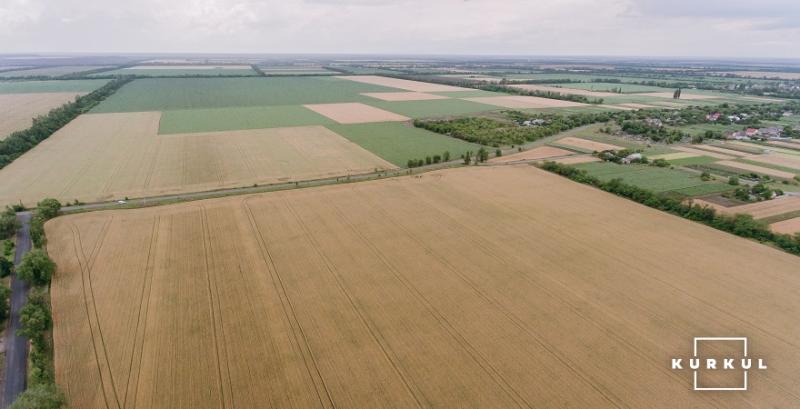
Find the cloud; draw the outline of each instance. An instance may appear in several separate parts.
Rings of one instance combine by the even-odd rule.
[[[652,0],[234,0],[0,0],[0,52],[58,51],[103,52],[360,53],[402,54],[647,55],[748,55],[800,57],[800,49],[783,45],[798,29],[800,1],[765,0],[759,3],[740,0],[679,0],[666,2]]]

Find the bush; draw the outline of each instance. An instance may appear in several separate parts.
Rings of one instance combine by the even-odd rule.
[[[14,266],[12,262],[6,258],[4,257],[0,257],[0,278],[3,278],[8,276],[13,272],[13,268]]]
[[[739,178],[736,176],[730,176],[728,182],[728,184],[734,186],[739,185]]]
[[[51,260],[44,250],[38,249],[33,249],[24,256],[17,270],[17,274],[19,278],[33,285],[48,285],[56,267],[55,263]]]
[[[4,322],[9,316],[10,308],[9,301],[11,292],[10,288],[9,288],[4,285],[0,285],[0,322]]]
[[[46,243],[46,239],[44,229],[44,220],[41,216],[37,214],[32,217],[30,223],[30,231],[29,231],[32,243],[35,248],[42,248]]]
[[[65,405],[66,401],[64,396],[55,384],[40,384],[27,388],[8,409],[58,409]]]
[[[61,204],[57,199],[47,198],[37,203],[37,214],[41,215],[46,221],[58,215],[61,208]]]
[[[21,226],[21,225],[14,212],[9,208],[10,211],[6,211],[0,214],[0,240],[9,238],[14,236],[16,232]]]

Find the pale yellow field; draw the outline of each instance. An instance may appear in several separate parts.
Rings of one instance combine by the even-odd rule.
[[[316,126],[206,133],[157,135],[160,113],[140,113],[94,114],[82,115],[33,149],[4,168],[0,170],[0,204],[26,203],[33,204],[45,197],[54,197],[63,201],[95,201],[209,190],[220,188],[371,172],[375,169],[390,169],[394,166],[324,127]]]
[[[647,158],[654,160],[659,159],[670,160],[674,160],[688,158],[703,156],[697,153],[683,152],[678,152],[672,153],[650,156]]]
[[[696,100],[713,99],[717,99],[721,97],[719,97],[710,95],[694,94],[682,92],[680,98],[680,99],[685,100]],[[636,94],[638,96],[643,96],[665,98],[673,99],[673,92],[652,92],[648,93],[644,93]]]
[[[342,124],[374,123],[375,122],[389,122],[406,121],[410,118],[381,109],[360,103],[332,103],[328,104],[314,104],[304,105],[305,107]]]
[[[476,97],[462,98],[462,99],[475,102],[509,108],[541,108],[564,107],[573,107],[587,105],[581,103],[569,101],[529,96],[515,96]]]
[[[492,158],[488,162],[499,163],[505,163],[526,160],[534,160],[573,155],[575,152],[559,148],[547,146],[542,146],[531,149],[504,156]]]
[[[337,76],[337,78],[375,85],[406,90],[416,92],[440,92],[463,91],[472,91],[472,89],[439,84],[408,80],[387,77],[368,75],[353,75],[349,76]]]
[[[726,160],[716,162],[717,164],[742,170],[749,172],[753,172],[770,176],[782,179],[788,179],[790,180],[794,178],[796,174],[770,168],[738,162]]]
[[[691,147],[681,146],[675,146],[670,149],[677,150],[683,152],[695,154],[699,156],[706,156],[718,159],[727,160],[732,160],[736,157],[705,149],[699,149]]]
[[[747,158],[749,160],[769,164],[795,169],[800,171],[800,155],[794,155],[779,153],[769,153],[771,154],[753,155]]]
[[[448,97],[438,95],[419,92],[379,92],[377,93],[364,93],[360,94],[386,101],[406,101],[429,100],[448,99]]]
[[[771,141],[767,142],[768,144],[777,146],[796,150],[800,150],[800,142],[796,141],[792,140],[794,141]]]
[[[510,85],[510,87],[529,91],[535,91],[550,92],[562,94],[582,95],[592,97],[602,97],[619,96],[620,94],[608,92],[569,88],[568,86],[560,87],[551,86],[535,84],[521,84],[517,85]]]
[[[738,214],[747,214],[752,215],[754,219],[760,219],[792,212],[800,210],[800,197],[794,196],[784,196],[775,199],[745,204],[731,207],[727,207],[716,204],[700,199],[692,199],[693,202],[702,206],[708,206],[714,208],[719,212],[731,215]]]
[[[658,106],[645,104],[637,103],[623,103],[618,105],[637,109],[641,109],[660,108]]]
[[[562,145],[569,146],[593,151],[618,150],[622,150],[623,147],[611,144],[604,143],[581,138],[573,137],[567,137],[559,139],[555,142]]]
[[[601,161],[601,159],[591,155],[586,154],[584,155],[577,155],[561,158],[553,159],[554,162],[567,165],[572,164],[588,163],[593,162],[597,162]]]
[[[790,219],[777,222],[770,224],[770,229],[775,232],[778,233],[793,235],[800,232],[800,217],[796,217]]]
[[[0,94],[0,141],[9,136],[13,132],[29,128],[32,124],[35,117],[46,114],[52,109],[74,100],[78,96],[82,93],[24,93],[22,94]]]
[[[61,217],[47,223],[48,250],[59,266],[52,284],[56,378],[74,408],[408,408],[412,407],[551,408],[671,408],[798,407],[800,382],[800,326],[795,325],[800,311],[800,258],[661,212],[524,165],[462,168],[405,178],[236,197],[137,210],[97,212]],[[769,371],[751,371],[748,393],[692,393],[690,370],[670,371],[670,357],[690,355],[694,335],[749,336],[751,356],[767,358]]]
[[[700,144],[691,145],[698,149],[720,153],[726,156],[730,155],[736,157],[748,157],[753,155],[745,152],[724,148],[712,145]]]

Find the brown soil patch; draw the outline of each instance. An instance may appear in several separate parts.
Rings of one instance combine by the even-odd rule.
[[[419,92],[381,92],[379,93],[364,93],[360,94],[386,101],[408,101],[429,100],[448,99],[448,97],[438,95]]]
[[[623,147],[615,145],[599,142],[581,138],[573,137],[566,137],[560,139],[554,142],[562,145],[569,146],[592,151],[619,150],[625,149]]]
[[[588,163],[593,162],[598,162],[602,160],[592,155],[576,155],[573,156],[555,159],[553,161],[558,163],[567,165],[572,164]]]
[[[783,196],[775,199],[741,205],[730,207],[724,207],[720,206],[715,208],[720,211],[729,214],[750,214],[756,219],[774,216],[795,211],[800,210],[800,197],[794,196]]]
[[[304,105],[305,107],[342,124],[353,124],[364,123],[408,121],[410,118],[381,109],[360,103],[332,103],[330,104],[316,104]]]
[[[157,135],[160,113],[146,112],[142,113],[94,114],[82,115],[33,149],[0,171],[0,205],[22,202],[29,205],[49,196],[70,202],[76,199],[88,202],[165,194],[204,191],[221,188],[372,172],[375,168],[387,169],[396,167],[322,126],[295,127],[223,132],[165,135]]]
[[[529,96],[498,96],[494,97],[478,97],[462,98],[465,100],[508,108],[541,108],[564,107],[568,107],[585,106],[585,104],[569,101]]]
[[[48,251],[58,264],[52,287],[56,379],[73,408],[93,409],[118,400],[124,408],[276,408],[493,407],[652,408],[656,407],[695,408],[744,407],[754,402],[772,407],[798,407],[800,348],[789,341],[800,338],[799,258],[524,165],[454,169],[405,178],[227,198],[136,210],[96,212],[60,217],[47,223]],[[670,371],[669,358],[691,354],[692,336],[731,333],[749,337],[752,357],[767,357],[770,370],[750,372],[753,388],[746,393],[705,394],[691,391],[691,370]]]
[[[794,173],[787,172],[765,167],[738,162],[732,161],[727,161],[723,160],[723,161],[716,162],[717,164],[738,169],[744,170],[748,172],[753,172],[770,176],[782,179],[786,179],[790,180],[796,177]]]
[[[796,217],[794,218],[770,224],[770,229],[777,233],[793,235],[800,232],[800,217]]]
[[[377,76],[367,75],[356,75],[352,76],[337,76],[337,78],[364,83],[406,90],[416,92],[440,92],[463,91],[473,91],[473,89],[452,86],[432,83]]]
[[[570,94],[573,95],[579,95],[593,97],[603,97],[620,96],[620,94],[608,92],[579,89],[575,89],[564,87],[559,87],[535,84],[522,84],[516,85],[509,85],[510,87],[529,91],[537,91],[558,93],[564,95]]]
[[[543,159],[562,156],[572,155],[576,153],[571,151],[554,147],[546,146],[541,146],[532,149],[500,157],[490,159],[489,162],[500,163],[506,163],[525,160],[532,160]]]
[[[35,117],[46,114],[51,110],[73,100],[83,93],[24,93],[22,94],[0,94],[0,140],[4,139],[9,136],[13,132],[29,128],[32,124]]]

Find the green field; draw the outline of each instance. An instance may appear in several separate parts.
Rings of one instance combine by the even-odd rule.
[[[656,192],[675,192],[690,196],[714,193],[730,190],[731,186],[717,182],[705,182],[701,180],[699,175],[685,171],[645,165],[619,165],[607,162],[591,163],[576,165],[577,168],[586,170],[591,175],[605,181],[620,178],[627,183]]]
[[[142,69],[122,68],[124,69],[113,70],[92,74],[89,76],[100,76],[105,77],[111,75],[133,75],[151,77],[197,76],[257,76],[256,72],[251,69],[216,69],[212,68],[206,69],[154,69]]]
[[[29,93],[73,92],[90,92],[105,85],[109,80],[64,80],[42,81],[0,81],[0,94]]]
[[[347,125],[329,125],[328,128],[386,160],[400,167],[405,167],[409,159],[420,159],[449,151],[452,159],[458,158],[462,153],[479,149],[480,145],[469,143],[462,140],[431,132],[402,123],[392,122],[382,123]]]
[[[126,85],[94,109],[93,112],[132,112],[231,107],[310,104],[317,103],[359,102],[370,102],[375,100],[358,94],[365,92],[390,92],[396,89],[328,77],[276,77],[272,78],[255,77],[251,78],[186,78],[138,79]]]
[[[719,161],[719,159],[714,158],[706,156],[698,156],[696,157],[691,157],[679,159],[668,160],[669,163],[675,166],[703,165]]]
[[[382,101],[373,99],[367,103],[373,106],[399,114],[412,118],[420,118],[459,115],[503,109],[499,107],[465,100],[457,99],[426,100],[418,101]]]
[[[730,131],[736,131],[741,130],[744,128],[742,125],[732,124],[726,125],[715,123],[702,123],[704,124],[685,125],[676,128],[682,131],[686,132],[692,135],[701,135],[708,131],[714,131],[724,133]]]
[[[280,127],[334,124],[334,121],[300,105],[291,105],[287,106],[237,107],[205,109],[163,111],[158,132],[162,134],[209,132]]]

